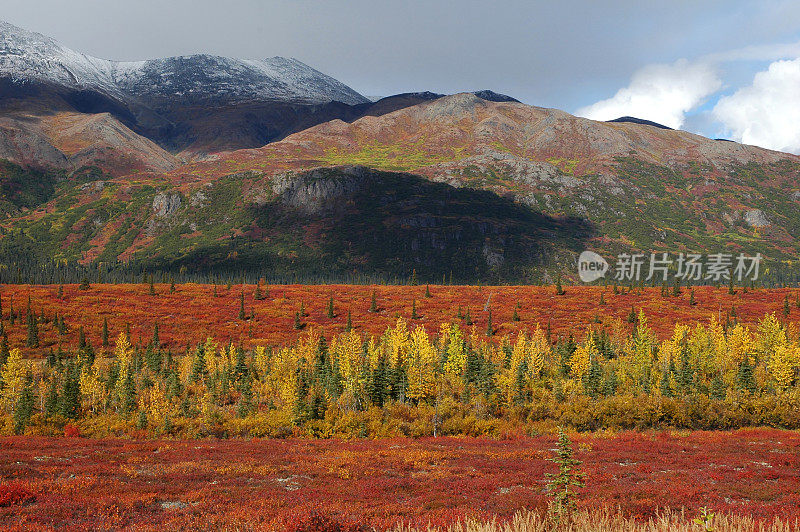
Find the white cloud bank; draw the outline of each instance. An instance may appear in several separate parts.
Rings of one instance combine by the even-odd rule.
[[[714,117],[725,126],[735,140],[767,148],[795,153],[800,153],[800,59],[778,61],[771,63],[766,71],[759,72],[754,76],[752,85],[740,89],[731,95],[720,98],[713,111]]]
[[[681,59],[672,64],[655,64],[646,66],[634,74],[628,87],[620,89],[613,97],[580,109],[575,114],[595,120],[609,120],[625,116],[632,116],[657,122],[676,129],[683,125],[686,113],[701,104],[704,99],[722,88],[722,82],[710,62],[691,62]]]

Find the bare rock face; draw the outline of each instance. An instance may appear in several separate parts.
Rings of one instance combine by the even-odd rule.
[[[370,170],[362,166],[344,166],[331,169],[316,169],[300,174],[290,173],[274,176],[272,183],[273,192],[278,195],[283,203],[307,214],[311,214],[334,208],[337,204],[337,200],[351,195],[359,190]]]
[[[460,117],[466,115],[474,115],[477,109],[486,107],[486,101],[471,93],[461,93],[435,101],[425,109],[425,118],[430,119]]]
[[[493,269],[499,268],[503,263],[505,259],[502,253],[496,251],[491,249],[487,243],[485,243],[482,250],[482,253],[487,265],[488,266]]]
[[[89,194],[97,194],[103,191],[105,187],[105,182],[100,180],[91,182],[81,185],[80,190]]]
[[[205,206],[205,204],[207,197],[205,193],[201,190],[200,190],[191,195],[190,202],[191,207],[201,207]]]
[[[161,217],[168,217],[175,213],[181,207],[181,196],[176,193],[172,193],[160,192],[154,197],[152,207],[156,216]]]
[[[27,127],[21,123],[8,117],[2,117],[0,121],[0,157],[22,165],[47,166],[62,168],[68,165],[68,158],[50,143],[44,135]]]
[[[531,186],[537,186],[544,182],[552,183],[557,182],[561,179],[557,168],[548,162],[534,161],[517,157],[509,153],[486,150],[483,154],[467,157],[457,161],[437,164],[425,169],[426,173],[433,171],[438,174],[451,175],[467,168],[471,168],[481,173],[487,173],[492,169],[498,169],[520,184]]]
[[[767,218],[763,211],[759,209],[752,209],[747,211],[744,215],[744,220],[752,227],[757,228],[769,226],[770,222]]]

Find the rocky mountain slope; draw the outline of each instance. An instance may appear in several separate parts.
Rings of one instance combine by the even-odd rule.
[[[401,94],[372,102],[340,82],[296,60],[278,57],[262,60],[244,60],[204,55],[199,55],[130,62],[117,62],[95,58],[67,48],[50,38],[0,21],[0,116],[6,120],[0,133],[0,157],[24,165],[35,165],[73,171],[88,163],[114,176],[141,170],[162,171],[168,167],[223,151],[259,147],[312,126],[335,119],[352,121],[366,115],[376,116],[444,96],[428,92]],[[74,120],[94,123],[81,144],[103,146],[92,151],[94,158],[59,151],[61,131],[45,125],[52,113],[74,116]],[[116,143],[106,139],[116,137],[126,127],[128,137],[140,136],[131,152],[112,148]],[[514,99],[488,91],[478,92],[486,100],[509,101]],[[110,131],[99,132],[99,124],[109,124]],[[103,115],[102,119],[87,117],[79,119],[76,115]],[[63,133],[76,140],[75,129]],[[161,149],[144,142],[145,138]],[[171,160],[163,151],[176,157]]]
[[[227,152],[162,173],[62,184],[52,199],[4,222],[8,233],[0,242],[0,254],[26,253],[87,263],[131,260],[152,268],[268,272],[274,274],[343,275],[357,272],[406,277],[415,268],[421,277],[437,281],[452,271],[456,281],[528,281],[551,278],[557,269],[569,276],[576,253],[588,247],[609,255],[628,250],[711,253],[762,252],[776,267],[800,254],[800,157],[633,122],[598,123],[555,110],[529,106],[513,101],[490,101],[467,93],[429,99],[380,116],[365,116],[350,123],[334,119],[260,148]]]
[[[204,55],[165,58],[133,62],[118,62],[95,58],[70,49],[50,38],[0,21],[0,115],[17,121],[13,128],[24,137],[39,137],[38,121],[53,111],[87,114],[106,114],[126,128],[185,160],[221,150],[260,146],[294,131],[335,118],[353,119],[373,103],[340,82],[296,60],[277,57],[260,60],[245,60]],[[22,142],[15,151],[6,148],[0,156],[24,164],[34,159],[46,165],[61,162],[70,154],[58,154],[46,147],[19,154],[27,144]],[[163,170],[164,154],[157,153],[152,170]],[[19,127],[33,121],[32,131]],[[34,144],[53,139],[51,134],[47,139],[37,138]],[[6,130],[4,144],[12,143]],[[119,131],[121,125],[114,123],[111,128]],[[101,168],[105,161],[101,158],[96,161]],[[117,134],[112,131],[99,136]],[[113,155],[124,158],[130,154]]]
[[[126,63],[97,59],[75,52],[44,36],[0,22],[0,260],[8,263],[24,259],[40,264],[55,260],[87,264],[129,262],[149,268],[339,277],[355,273],[405,277],[413,270],[430,281],[449,275],[460,281],[544,280],[558,269],[569,276],[577,253],[588,247],[610,256],[625,251],[763,253],[775,271],[800,256],[800,157],[730,142],[712,140],[628,116],[608,123],[586,120],[558,110],[525,105],[510,97],[487,91],[446,96],[429,92],[398,94],[373,103],[341,83],[294,60],[276,58],[255,62],[202,55]]]
[[[26,113],[0,113],[0,158],[33,168],[62,169],[72,171],[92,169],[99,175],[124,175],[139,171],[150,171],[159,172],[173,169],[181,163],[179,159],[145,137],[139,135],[108,113],[88,114],[65,111],[57,111],[41,115]]]
[[[316,165],[360,164],[384,170],[406,171],[455,186],[488,189],[546,213],[585,217],[601,228],[604,249],[619,250],[630,248],[696,251],[721,248],[762,252],[775,258],[797,257],[800,220],[798,213],[800,160],[797,156],[628,121],[603,123],[575,117],[564,112],[511,102],[491,102],[469,94],[459,94],[410,107],[379,117],[365,117],[352,123],[333,121],[309,129],[257,150],[246,150],[220,155],[217,159],[181,168],[178,173],[212,178],[234,170],[253,170],[266,176]]]

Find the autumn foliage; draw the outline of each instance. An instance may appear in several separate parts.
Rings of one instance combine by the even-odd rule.
[[[271,439],[189,440],[75,439],[12,436],[0,439],[0,486],[11,482],[36,494],[36,502],[0,508],[1,528],[14,530],[57,527],[93,529],[183,530],[187,528],[285,530],[286,523],[308,531],[310,525],[372,526],[379,530],[403,523],[424,529],[428,525],[446,525],[469,518],[504,521],[523,509],[543,514],[552,495],[546,491],[548,475],[559,471],[554,462],[555,434],[507,439],[448,437],[408,439]],[[637,432],[570,434],[576,458],[583,462],[587,486],[576,491],[578,511],[606,509],[627,517],[649,519],[665,508],[685,509],[687,521],[699,515],[702,505],[722,514],[735,514],[768,523],[776,516],[791,524],[800,516],[800,480],[797,475],[800,438],[796,432],[771,429],[752,429],[727,432]]]
[[[585,487],[575,489],[576,516],[621,521],[595,513],[605,507],[625,518],[648,519],[665,506],[697,513],[701,506],[766,523],[779,516],[787,522],[800,517],[796,469],[800,444],[794,432],[763,428],[721,432],[704,431],[748,427],[800,428],[800,339],[796,323],[800,309],[789,290],[730,291],[697,287],[693,295],[665,296],[663,291],[565,287],[563,296],[543,287],[259,287],[260,296],[251,298],[250,287],[199,286],[93,285],[82,291],[78,287],[6,286],[0,295],[0,520],[11,529],[55,527],[165,529],[204,528],[344,531],[449,525],[471,519],[486,522],[542,516],[553,496],[547,490],[556,427],[568,427],[576,459],[587,472]]]
[[[800,309],[796,304],[800,289],[737,289],[731,295],[727,287],[684,287],[679,295],[664,295],[661,288],[622,288],[583,286],[566,286],[564,295],[558,296],[553,286],[448,286],[270,285],[228,285],[176,284],[173,292],[168,284],[155,284],[152,296],[149,283],[135,284],[92,284],[84,291],[77,285],[3,285],[0,294],[9,343],[32,356],[45,356],[48,350],[77,345],[82,329],[87,341],[96,347],[101,346],[105,320],[111,340],[121,331],[129,330],[132,344],[147,345],[157,324],[161,346],[176,351],[211,336],[221,342],[251,347],[255,345],[284,345],[292,343],[310,326],[329,336],[345,331],[349,314],[352,328],[364,334],[380,335],[400,317],[411,321],[412,307],[416,307],[415,325],[421,325],[432,335],[442,322],[457,321],[485,333],[490,311],[496,336],[513,335],[520,331],[532,331],[537,324],[551,331],[554,337],[573,334],[580,339],[588,327],[618,319],[625,321],[632,309],[643,310],[659,339],[671,335],[673,323],[707,323],[712,315],[723,324],[727,319],[752,326],[766,314],[773,313],[783,318],[785,300],[790,301],[788,320],[799,321]],[[38,348],[27,347],[27,313],[37,314]],[[294,328],[295,318],[302,306],[301,328]],[[16,316],[13,325],[9,320],[12,309]],[[327,312],[332,301],[334,314]],[[374,293],[375,311],[371,311]]]
[[[0,484],[0,507],[7,507],[15,505],[21,505],[30,503],[36,500],[35,495],[28,489],[18,483],[8,483],[6,484]]]
[[[798,329],[788,313],[769,313],[742,323],[740,311],[694,323],[671,320],[672,332],[666,333],[662,319],[632,308],[624,320],[609,316],[562,335],[539,323],[503,334],[504,327],[480,329],[460,308],[455,316],[437,324],[396,314],[378,335],[353,323],[336,333],[325,336],[325,327],[305,324],[289,343],[253,339],[249,347],[208,337],[173,352],[161,339],[167,327],[154,326],[150,342],[132,342],[130,324],[117,332],[104,316],[100,343],[92,340],[81,326],[76,343],[47,351],[45,359],[27,357],[4,332],[18,327],[18,311],[9,308],[3,316],[0,343],[0,433],[79,434],[94,436],[133,434],[199,436],[376,436],[497,435],[552,430],[556,424],[584,430],[659,427],[722,429],[761,425],[800,428],[800,391],[797,377],[800,360]],[[331,320],[342,314],[331,296],[319,306]],[[302,305],[295,315],[297,321],[314,307]],[[30,304],[26,327],[37,322]],[[240,291],[238,320],[245,315]],[[63,329],[62,316],[54,320]]]

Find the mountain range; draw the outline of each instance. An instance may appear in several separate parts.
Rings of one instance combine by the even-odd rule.
[[[777,270],[800,255],[800,157],[727,141],[713,140],[633,117],[598,123],[557,110],[532,106],[490,91],[444,95],[431,92],[402,93],[373,102],[338,81],[294,59],[241,60],[202,55],[123,63],[97,59],[75,52],[46,37],[0,22],[0,184],[2,188],[0,258],[28,257],[37,262],[129,263],[150,269],[334,277],[354,273],[407,277],[412,270],[430,281],[448,276],[463,281],[546,281],[556,271],[572,274],[576,254],[587,248],[610,254],[628,251],[763,253]]]

